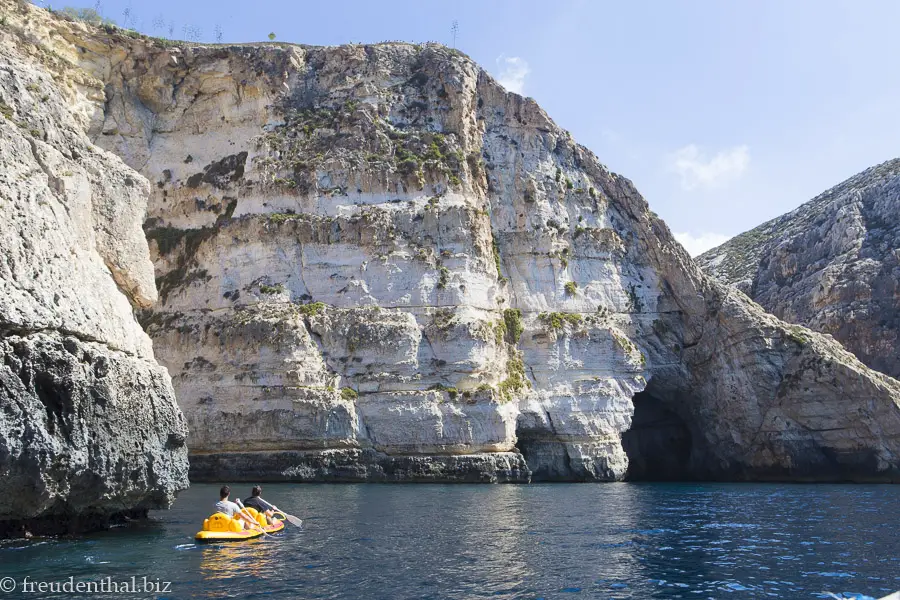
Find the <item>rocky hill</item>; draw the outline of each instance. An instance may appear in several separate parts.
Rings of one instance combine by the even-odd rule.
[[[151,181],[146,231],[161,300],[140,314],[159,360],[168,368],[188,424],[193,479],[503,481],[694,477],[725,479],[900,480],[900,384],[868,369],[830,338],[777,320],[741,294],[701,273],[628,180],[610,171],[530,100],[507,92],[467,56],[443,46],[393,43],[320,47],[280,44],[204,46],[151,39],[111,28],[98,29],[30,9],[27,36],[40,56],[59,61],[90,138]]]
[[[797,323],[833,336],[868,366],[896,378],[900,377],[900,159],[895,159],[866,170],[825,192],[790,213],[763,224],[698,257],[701,266],[721,281],[735,285],[771,313],[788,322]]]
[[[5,2],[0,7],[5,25],[0,30],[0,275],[0,488],[0,537],[31,532],[62,532],[101,527],[115,519],[147,513],[147,509],[168,507],[177,491],[187,487],[186,423],[177,406],[169,374],[155,362],[150,340],[136,321],[132,310],[150,307],[157,299],[150,253],[142,229],[150,184],[115,156],[91,143],[85,132],[85,123],[72,114],[73,102],[85,96],[61,76],[47,50],[27,45],[27,19],[33,14],[46,21],[45,11]]]

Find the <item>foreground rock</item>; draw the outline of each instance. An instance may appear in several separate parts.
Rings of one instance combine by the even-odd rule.
[[[894,159],[862,172],[818,196],[792,212],[759,226],[700,256],[697,260],[707,271],[724,283],[733,284],[778,317],[833,336],[869,367],[900,379],[900,159]]]
[[[147,231],[162,301],[141,315],[158,357],[168,367],[191,430],[192,474],[197,479],[513,481],[687,477],[727,479],[891,480],[900,478],[900,384],[868,369],[831,339],[773,318],[742,294],[702,274],[626,178],[611,173],[530,100],[508,93],[462,53],[435,45],[385,44],[322,48],[268,44],[220,47],[167,44],[53,19],[35,10],[35,40],[86,73],[85,81],[95,82],[89,135],[152,181]]]
[[[63,71],[50,61],[36,60],[39,47],[27,45],[24,21],[38,10],[5,2],[0,9],[6,20],[23,28],[0,28],[0,274],[0,490],[0,535],[67,532],[103,527],[112,520],[143,515],[150,509],[169,507],[177,491],[187,487],[186,423],[176,404],[169,374],[154,361],[151,343],[134,318],[132,309],[149,307],[157,298],[149,252],[141,230],[148,191],[147,181],[113,155],[92,145],[82,130],[85,124],[71,114],[72,102],[80,97]]]

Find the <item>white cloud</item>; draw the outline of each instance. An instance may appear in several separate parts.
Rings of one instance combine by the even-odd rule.
[[[699,187],[715,187],[730,181],[738,179],[746,170],[750,161],[749,150],[746,145],[737,146],[719,152],[711,158],[707,158],[696,145],[690,144],[678,150],[669,156],[669,170],[679,174],[682,188],[689,191]]]
[[[674,233],[674,237],[681,243],[692,257],[696,257],[706,251],[720,245],[731,238],[729,236],[716,233],[705,232],[696,236],[690,233],[685,232],[681,233]]]
[[[498,66],[499,72],[497,79],[508,91],[520,94],[524,94],[524,85],[526,76],[530,73],[530,68],[527,62],[520,57],[506,57],[501,55],[496,61]]]

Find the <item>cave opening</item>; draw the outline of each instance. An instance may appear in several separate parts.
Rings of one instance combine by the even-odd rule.
[[[692,439],[691,432],[682,418],[665,406],[662,400],[645,390],[633,396],[634,412],[631,428],[622,435],[622,444],[629,461],[626,480],[633,481],[674,481],[691,479],[689,466],[692,449]]]
[[[531,482],[571,481],[578,480],[572,473],[570,458],[566,446],[553,439],[548,439],[547,434],[523,424],[524,419],[520,418],[516,432],[517,438],[516,448],[522,454],[526,464],[531,472]]]

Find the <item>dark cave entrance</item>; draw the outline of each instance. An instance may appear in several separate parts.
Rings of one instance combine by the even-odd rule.
[[[692,436],[686,424],[677,414],[665,407],[664,403],[651,393],[644,391],[636,394],[633,399],[634,415],[631,428],[622,435],[622,444],[629,461],[626,481],[673,481],[690,479],[689,463],[691,458],[692,444]]]
[[[530,428],[523,424],[523,419],[520,418],[516,433],[518,439],[516,447],[522,454],[528,468],[532,471],[531,482],[576,481],[582,480],[572,472],[568,451],[563,444],[554,439],[548,439],[545,432],[543,436],[539,430]]]

